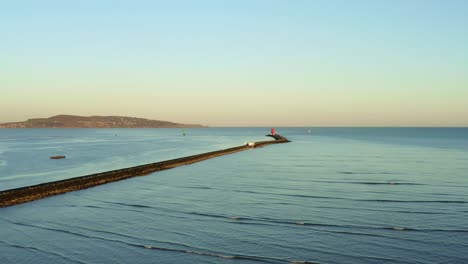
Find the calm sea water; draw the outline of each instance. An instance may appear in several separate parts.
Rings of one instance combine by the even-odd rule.
[[[190,165],[11,207],[0,209],[0,263],[270,263],[286,263],[306,261],[320,263],[468,263],[468,128],[311,128],[278,128],[277,132],[293,141],[288,144],[273,145],[216,158]],[[153,162],[240,145],[248,141],[266,140],[267,128],[209,128],[205,129],[188,129],[184,138],[180,129],[50,129],[0,130],[0,190],[13,188]],[[49,160],[51,155],[67,155],[65,160]]]

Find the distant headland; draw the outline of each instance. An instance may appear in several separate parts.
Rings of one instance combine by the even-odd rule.
[[[152,120],[143,118],[116,116],[90,116],[59,115],[46,118],[39,118],[29,119],[23,122],[13,122],[0,124],[0,128],[201,128],[206,126],[195,124],[185,124],[156,120]]]

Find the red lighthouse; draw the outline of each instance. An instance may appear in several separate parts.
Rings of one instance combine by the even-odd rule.
[[[271,128],[271,135],[275,135],[275,128]]]

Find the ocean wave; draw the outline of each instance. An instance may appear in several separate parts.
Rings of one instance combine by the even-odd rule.
[[[396,180],[394,181],[391,180],[387,181],[340,181],[320,180],[308,180],[311,182],[329,183],[334,184],[354,184],[373,185],[426,185],[428,184],[409,182],[400,182]]]
[[[182,188],[196,189],[200,189],[205,190],[213,189],[213,188],[205,186],[182,186]]]
[[[464,204],[468,203],[467,201],[459,200],[398,200],[374,199],[352,199],[355,201],[375,202],[384,203],[430,203],[457,204]]]
[[[227,259],[233,259],[255,261],[266,263],[318,263],[318,262],[306,260],[292,260],[280,258],[242,254],[235,254],[231,253],[214,251],[209,249],[205,249],[179,243],[164,241],[159,241],[151,239],[141,239],[141,238],[104,230],[97,230],[80,226],[76,226],[60,223],[53,223],[58,225],[86,230],[93,232],[107,234],[114,236],[122,237],[122,239],[112,238],[82,233],[77,231],[67,230],[60,228],[19,222],[1,218],[2,219],[13,224],[21,225],[79,236],[91,239],[104,240],[102,241],[121,243],[131,246],[142,248],[183,253],[211,257]],[[467,230],[431,229],[419,229],[407,227],[371,226],[337,225],[331,224],[312,223],[304,221],[280,220],[268,218],[255,218],[241,217],[235,221],[264,221],[306,227],[322,227],[345,228],[352,228],[353,230],[364,229],[369,229],[400,232],[415,232],[419,231],[426,232],[468,232]],[[346,234],[368,236],[390,237],[381,233],[367,233],[345,230],[333,230],[327,229],[318,231],[323,232],[330,232],[340,234]],[[329,254],[337,254],[358,259],[369,259],[387,261],[392,261],[392,259],[382,258],[371,256],[367,256],[343,254],[339,254],[339,252],[331,252],[330,250]],[[408,240],[408,238],[399,236],[391,238]],[[319,249],[311,249],[309,250],[320,252],[326,252]],[[151,241],[158,243],[163,245],[153,245]],[[124,241],[126,240],[135,240],[140,242]],[[144,243],[143,240],[150,241],[150,243]],[[406,261],[398,260],[400,263]],[[87,263],[79,262],[83,264]]]
[[[320,165],[313,165],[301,164],[297,164],[292,166],[297,167],[312,168],[323,168],[328,166]]]
[[[384,202],[403,203],[443,203],[464,204],[468,202],[463,200],[409,200],[375,199],[358,199],[341,197],[323,196],[314,195],[300,194],[287,194],[283,193],[261,192],[254,191],[236,190],[231,191],[238,192],[246,193],[261,194],[266,194],[278,196],[294,197],[303,198],[321,199],[336,200],[347,200],[351,201],[372,202],[379,202],[386,203]]]
[[[428,228],[416,228],[400,226],[371,226],[351,225],[329,224],[319,223],[315,223],[304,221],[281,220],[277,220],[264,218],[260,220],[271,222],[283,224],[304,226],[319,227],[329,227],[343,229],[351,229],[358,230],[356,229],[367,230],[379,230],[402,231],[425,232],[433,232],[454,233],[467,233],[468,230],[462,229],[450,229]],[[374,234],[364,233],[367,235],[372,235]],[[343,233],[343,231],[338,231],[338,233]],[[252,220],[258,220],[256,219],[249,219]],[[249,218],[243,218],[246,220]]]
[[[56,228],[13,221],[3,218],[2,219],[13,224],[31,227],[74,235],[82,237],[101,240],[111,242],[123,243],[129,246],[150,249],[183,253],[211,257],[227,259],[232,259],[247,260],[268,263],[290,263],[298,260],[292,260],[262,256],[235,254],[205,250],[198,248],[178,243],[157,241],[155,242],[166,244],[171,244],[174,246],[184,247],[188,249],[154,246],[147,245],[125,241],[117,239],[108,238],[97,236]],[[99,232],[119,235],[124,237],[126,236],[112,232],[100,231]],[[301,263],[319,264],[318,262],[302,261]],[[62,256],[68,260],[75,261],[72,259]],[[78,262],[76,263],[88,264],[84,262]],[[93,232],[97,230],[89,229]]]
[[[364,182],[357,181],[353,182],[344,182],[342,183],[356,184],[373,185],[426,185],[424,184],[417,183],[405,182],[390,181],[386,182]]]
[[[389,175],[394,175],[399,173],[389,172],[379,172],[381,171],[372,172],[366,171],[368,172],[363,171],[359,172],[360,171],[340,171],[336,173],[339,174],[367,174],[374,175],[372,174]]]
[[[120,233],[104,230],[97,229],[80,226],[77,226],[68,224],[60,223],[60,225],[68,227],[75,228],[83,230],[100,233],[107,234],[128,239],[131,239],[138,240],[142,238],[126,234]],[[162,241],[151,239],[149,240],[151,241],[166,244],[174,246],[187,247],[187,248],[190,246],[179,243],[177,243],[169,241]],[[182,235],[186,235],[188,234],[177,232],[173,230],[170,232],[177,234]]]
[[[17,248],[31,250],[37,252],[45,253],[47,255],[52,255],[60,258],[74,263],[85,264],[89,264],[89,263],[79,260],[68,257],[58,253],[47,250],[32,246],[28,246],[17,244],[11,243],[4,241],[0,240],[0,243],[2,243],[8,246]]]
[[[352,229],[375,230],[381,230],[404,231],[427,232],[437,232],[460,233],[464,233],[468,232],[468,230],[460,229],[439,229],[421,228],[417,228],[398,226],[373,226],[351,225],[330,224],[320,223],[315,223],[304,220],[275,219],[271,218],[251,217],[239,217],[235,220],[247,222],[265,222],[269,223],[289,225],[311,227],[326,227]],[[232,217],[220,216],[216,216],[220,218],[225,218],[232,219]]]
[[[304,195],[306,194],[289,194],[279,193],[267,192],[251,191],[245,190],[231,189],[233,190],[229,190],[229,191],[241,193],[258,194],[264,195],[265,194],[277,196],[286,196],[293,197],[310,198],[329,199],[346,199],[344,198],[334,197],[326,196]]]
[[[347,225],[338,225],[314,223],[302,220],[288,219],[279,219],[260,217],[237,216],[229,215],[208,213],[204,212],[186,211],[165,208],[145,205],[129,204],[117,202],[111,202],[103,201],[103,202],[137,208],[150,208],[175,213],[196,216],[207,217],[231,222],[237,224],[264,225],[279,224],[299,226],[320,227],[349,228],[371,229],[392,230],[399,231],[391,227],[375,227],[369,226]],[[464,201],[415,201],[393,200],[357,200],[355,201],[378,202],[414,203],[412,202],[421,203],[467,203]],[[416,231],[429,232],[433,231],[444,232],[468,232],[467,230],[458,229],[454,230],[446,229],[420,229],[404,227],[404,231]],[[421,211],[422,212],[414,211],[404,211],[400,210],[396,211],[392,211],[373,209],[367,209],[370,211],[382,211],[391,213],[395,212],[413,214],[446,214],[442,213]],[[336,208],[334,207],[325,207],[328,208]],[[175,217],[182,217],[180,216],[172,216]]]
[[[109,203],[113,204],[126,206],[138,208],[159,208],[157,207],[151,206],[139,204],[131,204],[118,202],[114,202],[100,201],[102,202]]]
[[[144,248],[148,249],[166,251],[176,252],[189,254],[205,256],[212,257],[227,259],[232,259],[245,260],[261,262],[266,263],[297,263],[318,264],[318,262],[304,261],[291,260],[261,256],[244,255],[232,254],[220,253],[216,253],[200,251],[185,250],[170,248],[151,246],[147,245],[143,245]]]
[[[453,233],[467,233],[468,230],[460,229],[445,229],[417,228],[406,226],[377,226],[355,225],[328,224],[311,222],[307,220],[295,219],[280,219],[264,217],[253,217],[238,215],[230,215],[201,212],[176,210],[170,209],[163,209],[163,210],[185,215],[190,217],[176,216],[172,216],[194,220],[193,216],[205,218],[217,219],[218,221],[229,222],[233,224],[248,225],[265,225],[274,226],[281,225],[302,228],[313,228],[314,230],[335,233],[361,235],[367,235],[374,236],[375,233],[364,232],[366,233],[350,231],[351,230],[366,230],[404,232],[423,232],[428,233],[432,232]],[[134,208],[146,208],[161,209],[163,208],[142,205],[128,204],[117,202],[109,202],[109,203],[127,206]],[[402,211],[402,213],[407,213],[436,214],[433,212],[424,212]],[[152,213],[145,211],[139,211],[137,212]]]

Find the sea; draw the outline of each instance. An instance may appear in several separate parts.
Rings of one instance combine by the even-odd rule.
[[[36,264],[65,263],[89,264],[94,263],[240,263],[468,263],[468,128],[325,128],[315,127],[287,128],[277,127],[276,132],[288,138],[291,143],[269,145],[151,174],[0,209],[0,263],[32,263]],[[268,140],[269,128],[211,128],[187,129],[184,137],[182,129],[0,129],[0,190],[4,190],[150,163],[242,145],[246,142]],[[65,155],[66,159],[50,160],[52,155]]]

